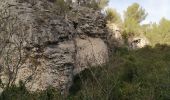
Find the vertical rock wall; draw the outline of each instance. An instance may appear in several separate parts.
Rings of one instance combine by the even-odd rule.
[[[0,45],[3,53],[0,53],[0,62],[1,72],[0,77],[2,81],[4,87],[9,86],[13,84],[19,84],[19,80],[25,83],[27,89],[31,91],[39,91],[44,90],[51,86],[62,91],[68,90],[69,87],[72,83],[73,76],[86,68],[90,66],[95,66],[100,65],[106,62],[108,58],[107,35],[108,33],[105,22],[104,17],[100,12],[89,8],[83,7],[72,8],[67,12],[67,16],[62,15],[58,15],[55,11],[56,9],[54,3],[47,0],[1,0],[3,3],[0,4],[0,11],[7,11],[10,17],[3,17],[8,19],[3,21],[4,23],[8,23],[4,30],[9,27],[12,30],[8,31],[3,31],[0,33],[1,39],[5,39],[5,42]],[[13,24],[9,24],[9,22],[14,22]],[[0,26],[1,30],[3,29],[3,26]],[[3,35],[7,32],[7,36]],[[2,16],[0,19],[3,20]],[[11,51],[10,53],[7,51]]]

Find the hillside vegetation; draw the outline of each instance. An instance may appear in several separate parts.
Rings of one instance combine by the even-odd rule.
[[[21,87],[12,87],[5,90],[2,94],[0,98],[2,100],[65,100],[63,99],[70,100],[144,100],[142,99],[151,100],[169,100],[170,96],[170,85],[169,87],[170,81],[170,47],[166,45],[158,45],[153,48],[149,46],[141,49],[133,51],[129,51],[126,49],[120,48],[122,49],[117,49],[115,53],[108,63],[102,67],[100,66],[96,68],[91,68],[84,71],[76,76],[75,76],[73,85],[70,89],[70,95],[67,97],[61,95],[53,89],[52,90],[49,86],[49,90],[39,93],[29,93],[21,83]]]
[[[85,100],[145,100],[169,100],[170,98],[170,66],[170,47],[166,45],[158,45],[153,48],[149,46],[141,49],[139,50],[132,51],[128,51],[125,49],[118,49],[111,59],[109,63],[102,67],[89,69],[78,75],[75,79],[75,84],[71,91],[75,91],[70,95],[76,100],[82,99]]]

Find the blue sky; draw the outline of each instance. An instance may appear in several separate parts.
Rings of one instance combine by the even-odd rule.
[[[135,3],[135,2],[139,4],[145,9],[148,14],[147,18],[146,19],[143,23],[155,22],[159,22],[159,20],[163,17],[168,18],[166,19],[170,19],[170,0],[110,0],[109,7],[111,7],[115,9],[123,16],[123,12],[125,11],[127,7],[133,3]]]

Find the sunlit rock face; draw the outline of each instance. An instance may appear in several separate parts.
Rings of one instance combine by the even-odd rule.
[[[45,90],[47,87],[52,86],[56,88],[61,88],[59,89],[63,90],[67,89],[71,84],[73,75],[74,59],[73,58],[75,50],[74,46],[73,41],[66,41],[56,44],[50,44],[44,47],[42,51],[42,48],[40,52],[40,48],[33,47],[32,50],[31,50],[27,52],[29,56],[27,56],[27,58],[24,64],[19,68],[16,80],[16,84],[18,84],[20,80],[25,81],[26,81],[26,86],[30,91]]]
[[[78,38],[76,38],[77,47],[76,60],[77,62],[76,63],[77,65],[75,66],[74,73],[76,74],[80,72],[86,68],[90,67],[91,66],[95,66],[105,64],[103,63],[107,62],[108,58],[108,48],[107,46],[102,39],[98,38],[91,38],[89,37],[84,39]]]
[[[109,22],[108,21],[107,26],[109,32],[108,36],[109,44],[114,47],[115,46],[120,47],[124,45],[124,39],[123,39],[121,30],[118,25],[114,24],[116,23],[111,23]]]
[[[1,29],[5,30],[11,28],[9,32],[3,30],[0,34],[0,38],[4,40],[0,45],[2,52],[0,55],[0,64],[1,70],[0,77],[2,81],[4,87],[14,84],[18,85],[21,80],[24,84],[29,91],[37,91],[46,90],[50,86],[51,86],[62,91],[67,91],[72,83],[73,76],[86,68],[93,66],[98,66],[104,64],[108,59],[108,50],[107,41],[108,33],[105,22],[104,17],[101,12],[88,8],[80,6],[76,8],[70,8],[66,15],[61,15],[57,14],[56,10],[55,5],[51,0],[1,0],[0,9],[1,12],[7,11],[7,12],[10,17],[5,17],[4,23],[9,23],[7,24],[2,24]],[[2,25],[10,25],[4,27]]]
[[[146,37],[142,36],[137,37],[129,38],[128,43],[129,45],[129,49],[137,49],[142,48],[148,45],[149,45],[150,42],[149,41]]]

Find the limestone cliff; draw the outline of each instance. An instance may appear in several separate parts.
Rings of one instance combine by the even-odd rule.
[[[106,27],[106,23],[103,16],[100,11],[96,11],[90,8],[78,6],[76,7],[70,7],[70,8],[66,15],[59,15],[56,12],[55,4],[49,0],[1,0],[0,9],[2,15],[0,20],[5,24],[1,24],[1,32],[0,41],[3,41],[0,45],[1,49],[0,54],[0,64],[1,70],[0,77],[2,81],[2,88],[16,84],[20,81],[24,82],[28,90],[33,91],[44,90],[51,86],[62,91],[67,91],[72,83],[72,79],[74,75],[78,73],[84,69],[90,66],[100,65],[106,62],[108,58],[108,51],[107,40],[108,32]]]

